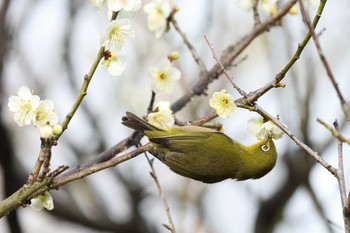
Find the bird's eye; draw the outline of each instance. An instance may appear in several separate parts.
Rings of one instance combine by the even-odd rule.
[[[269,151],[269,149],[270,149],[268,145],[265,144],[261,146],[261,149],[265,152]]]

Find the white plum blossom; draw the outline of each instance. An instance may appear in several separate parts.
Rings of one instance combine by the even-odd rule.
[[[160,92],[169,93],[173,90],[174,86],[176,83],[181,77],[181,71],[176,68],[173,65],[167,58],[165,58],[160,61],[156,67],[151,67],[149,71],[149,78],[151,79],[152,85],[152,90],[155,92]]]
[[[141,5],[141,0],[107,0],[107,4],[108,8],[110,11],[114,11],[116,12],[121,10],[122,9],[126,11],[136,11],[140,9]]]
[[[57,114],[54,109],[54,104],[52,100],[47,99],[40,101],[40,102],[38,106],[35,110],[35,116],[33,120],[34,125],[38,128],[39,128],[44,125],[48,124],[52,126],[53,125],[57,124],[59,119]]]
[[[153,0],[149,3],[148,3],[144,6],[144,10],[147,14],[148,27],[150,31],[154,31],[155,33],[156,38],[160,38],[162,36],[166,29],[167,23],[167,19],[170,15],[172,11],[172,1],[170,0]]]
[[[248,121],[248,129],[253,135],[259,139],[270,137],[274,138],[275,139],[280,139],[283,135],[283,131],[278,127],[271,121],[264,122],[263,118],[261,117],[260,117],[256,119],[252,119]]]
[[[50,210],[54,209],[54,205],[53,200],[49,192],[47,191],[43,194],[38,196],[38,197],[31,199],[31,202],[30,206],[31,206],[33,210],[39,211],[45,208],[45,209]]]
[[[39,105],[40,101],[40,97],[36,95],[33,95],[31,90],[27,87],[26,86],[22,86],[19,90],[17,94],[18,95],[10,96],[8,104],[9,110],[13,113],[15,122],[20,126],[28,125],[31,124],[35,117],[36,110]]]
[[[105,52],[105,57],[102,61],[102,64],[106,66],[109,74],[113,76],[118,76],[124,71],[126,66],[127,56],[124,54],[120,52],[116,53],[108,50],[106,51]]]
[[[174,125],[175,121],[173,113],[171,109],[170,108],[170,103],[166,101],[161,101],[156,104],[155,112],[148,114],[147,118],[148,122],[149,123],[159,128],[163,129],[167,129]]]
[[[106,50],[109,50],[116,53],[122,49],[126,44],[130,38],[134,37],[134,30],[131,25],[129,20],[127,19],[121,19],[117,20],[114,20],[110,22],[106,29],[101,38],[101,46],[105,46]]]
[[[9,110],[14,113],[14,119],[16,123],[20,126],[28,125],[32,123],[36,126],[39,131],[41,138],[47,139],[53,136],[53,129],[52,127],[58,125],[58,116],[54,109],[54,104],[50,99],[40,100],[40,96],[33,95],[29,88],[25,86],[21,86],[19,90],[17,95],[11,96],[8,103]],[[55,130],[60,134],[62,131],[62,125],[61,130],[57,129]]]
[[[237,110],[237,108],[236,104],[235,104],[232,96],[228,93],[227,94],[227,90],[224,89],[219,92],[217,92],[213,93],[212,97],[209,101],[209,105],[213,108],[220,117],[227,118],[229,117],[229,115]]]

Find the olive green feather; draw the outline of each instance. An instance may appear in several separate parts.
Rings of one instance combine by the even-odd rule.
[[[179,127],[175,126],[165,131],[151,125],[128,111],[122,122],[125,125],[138,131],[142,132],[147,136],[154,146],[158,153],[152,153],[161,161],[177,174],[207,183],[215,183],[229,178],[238,180],[255,179],[259,178],[267,174],[275,165],[277,157],[276,149],[272,139],[264,139],[250,146],[246,146],[222,133],[211,129],[195,126],[185,126]]]

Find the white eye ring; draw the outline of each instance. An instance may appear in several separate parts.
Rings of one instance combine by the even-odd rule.
[[[270,147],[267,145],[265,144],[261,146],[261,149],[265,152],[269,151]]]

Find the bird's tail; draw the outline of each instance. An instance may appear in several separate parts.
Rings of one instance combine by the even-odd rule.
[[[144,120],[134,114],[130,112],[126,112],[126,116],[122,117],[122,124],[137,131],[142,132],[147,131],[145,130],[156,131],[164,131],[148,123]]]

